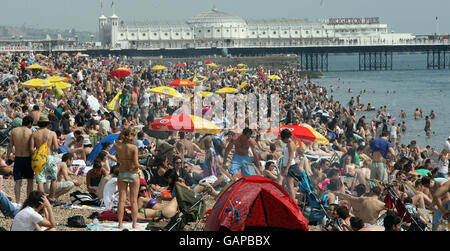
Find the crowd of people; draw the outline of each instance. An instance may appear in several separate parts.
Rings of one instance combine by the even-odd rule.
[[[275,71],[259,66],[244,72],[238,69],[229,71],[227,66],[208,66],[194,62],[185,62],[182,67],[171,64],[164,70],[152,70],[151,62],[133,62],[120,57],[99,57],[75,56],[53,53],[46,56],[7,54],[0,55],[0,91],[1,127],[0,140],[2,144],[0,173],[3,179],[10,177],[15,181],[14,195],[7,194],[0,189],[0,208],[5,216],[15,218],[10,230],[56,230],[52,207],[63,204],[59,197],[81,187],[80,183],[72,176],[85,174],[87,192],[100,199],[104,207],[117,209],[119,229],[123,227],[124,215],[130,216],[135,228],[137,220],[151,221],[172,218],[179,210],[174,189],[175,185],[180,185],[197,194],[207,194],[214,199],[232,182],[242,176],[262,175],[281,185],[303,210],[311,202],[305,201],[305,194],[300,191],[298,181],[306,174],[310,179],[314,194],[324,199],[325,216],[317,222],[325,230],[352,231],[391,231],[413,226],[423,227],[430,223],[433,230],[437,230],[449,213],[450,198],[448,176],[450,136],[435,161],[435,149],[428,146],[421,149],[414,140],[407,144],[400,137],[406,132],[406,125],[393,122],[385,106],[377,109],[369,104],[361,107],[360,97],[344,105],[336,100],[327,89],[316,84],[298,68],[288,67]],[[237,114],[245,117],[246,129],[225,129],[219,134],[204,134],[188,132],[169,132],[160,138],[149,126],[159,118],[182,111],[182,105],[166,95],[149,93],[150,88],[162,86],[175,79],[190,77],[199,73],[208,78],[200,84],[205,90],[213,92],[224,87],[235,87],[244,95],[251,93],[280,96],[279,125],[308,125],[327,138],[329,145],[306,141],[301,142],[288,130],[283,130],[277,139],[266,138],[267,130],[249,129],[249,114]],[[34,78],[45,79],[53,75],[64,77],[73,85],[61,95],[54,89],[24,87],[22,83]],[[401,210],[386,201],[386,196],[407,207],[413,221],[405,222]],[[131,69],[131,75],[125,78],[111,77],[110,72],[120,67]],[[106,108],[120,91],[120,110],[112,111]],[[26,69],[35,62],[55,70],[51,71]],[[374,113],[372,121],[364,115],[357,120],[357,113],[364,108]],[[175,87],[180,92],[187,96],[193,93],[193,87]],[[101,145],[101,151],[96,153],[95,160],[90,163],[89,158],[97,145]],[[111,134],[120,134],[114,142],[100,142]],[[432,221],[420,213],[422,209],[432,210]],[[22,181],[26,180],[26,198],[21,198]],[[279,75],[280,79],[268,79],[269,74]],[[92,97],[96,99],[101,106],[91,104]],[[38,153],[44,156],[40,164]],[[22,205],[18,209],[12,202]],[[80,163],[89,164],[80,168]],[[247,85],[240,88],[245,80]]]

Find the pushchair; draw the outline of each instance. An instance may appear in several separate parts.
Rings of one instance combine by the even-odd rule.
[[[410,231],[426,231],[428,230],[427,226],[419,217],[415,215],[411,215],[411,214],[407,209],[404,203],[393,189],[394,184],[389,184],[378,182],[374,182],[373,180],[369,180],[372,184],[374,183],[377,185],[382,187],[386,193],[384,198],[384,202],[386,207],[389,211],[397,212],[396,213],[401,219],[400,225],[403,230]]]
[[[206,195],[200,195],[197,197],[194,192],[187,189],[179,185],[174,185],[175,193],[178,205],[179,212],[177,212],[174,216],[170,218],[168,224],[162,228],[157,230],[168,231],[182,231],[187,224],[191,222],[195,222],[195,226],[192,230],[196,230],[199,222],[205,215],[206,210],[205,199],[204,201]],[[148,224],[147,229],[152,229],[152,225]]]
[[[324,193],[320,198],[312,191],[314,190],[310,178],[306,172],[307,171],[303,171],[300,177],[294,177],[298,183],[299,188],[300,192],[304,195],[302,202],[302,212],[309,221],[311,225],[316,224],[322,224],[324,217],[330,218],[328,214],[328,194]]]

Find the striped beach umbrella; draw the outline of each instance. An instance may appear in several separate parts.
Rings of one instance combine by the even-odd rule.
[[[217,134],[221,132],[221,129],[210,121],[193,115],[183,114],[174,114],[163,118],[151,124],[151,129],[161,131],[181,131],[185,132],[206,133]]]
[[[208,78],[204,76],[196,74],[196,75],[193,76],[188,78],[188,80],[197,84],[203,82],[207,80]]]

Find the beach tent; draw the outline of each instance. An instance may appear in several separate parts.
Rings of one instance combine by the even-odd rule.
[[[102,143],[107,142],[111,145],[115,143],[118,139],[120,133],[116,133],[114,134],[110,134],[104,138],[96,145],[88,156],[86,160],[86,164],[88,165],[92,165],[95,159],[100,152],[102,148]],[[112,147],[109,153],[113,155],[115,155],[116,152],[114,148]]]
[[[302,214],[300,209],[295,202],[282,187],[271,180],[261,176],[246,176],[238,180],[229,186],[221,195],[212,209],[207,219],[206,226],[208,231],[229,230],[234,231],[253,230],[299,230],[308,231],[308,221]]]

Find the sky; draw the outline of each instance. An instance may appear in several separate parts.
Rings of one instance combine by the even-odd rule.
[[[388,24],[388,28],[396,32],[419,34],[432,34],[438,30],[440,34],[450,34],[450,0],[126,0],[114,0],[115,13],[123,20],[128,21],[161,20],[186,20],[202,12],[211,10],[213,6],[220,10],[246,19],[265,18],[307,18],[312,19],[342,17],[380,17],[381,23]],[[0,25],[33,27],[38,28],[65,29],[73,28],[80,30],[94,32],[98,31],[98,18],[101,13],[100,4],[101,0],[17,0],[11,1],[1,0],[0,13]],[[103,0],[103,11],[106,17],[112,15],[111,0]]]

